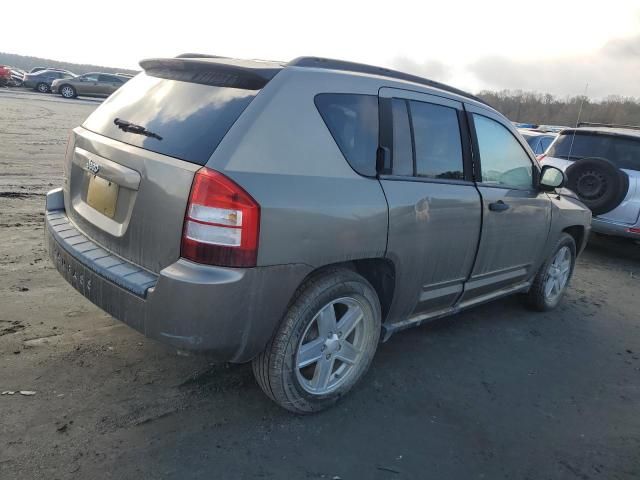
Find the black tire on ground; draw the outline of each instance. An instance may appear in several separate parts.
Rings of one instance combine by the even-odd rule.
[[[547,260],[543,263],[535,277],[532,285],[530,289],[524,296],[525,303],[534,310],[541,311],[545,311],[550,310],[556,307],[564,294],[572,276],[575,265],[576,255],[576,245],[572,236],[566,233],[562,233],[551,254]],[[554,260],[564,247],[568,248],[570,255],[570,265],[567,278],[559,292],[556,296],[550,297],[545,292]]]
[[[66,98],[74,98],[78,95],[74,87],[70,85],[66,84],[59,86],[58,90],[63,97]]]
[[[574,162],[567,168],[566,172],[568,179],[568,188],[574,191],[585,205],[590,209],[595,216],[604,214],[616,208],[624,199],[627,194],[629,186],[629,180],[627,174],[618,168],[609,160],[602,158],[584,158]]]
[[[277,331],[262,353],[253,360],[253,370],[255,378],[262,389],[270,398],[285,409],[301,414],[317,412],[332,406],[343,396],[364,376],[370,365],[378,344],[381,327],[381,309],[377,294],[369,282],[355,272],[345,269],[331,269],[312,277],[299,288]],[[360,346],[358,360],[350,366],[340,360],[340,348],[328,343],[320,330],[320,311],[325,312],[329,304],[334,315],[336,330],[340,330],[341,320],[346,317],[347,310],[340,316],[340,303],[330,304],[346,300],[353,302],[362,314],[352,337],[346,332],[341,342],[352,341]],[[309,386],[316,377],[316,370],[325,359],[332,357],[327,371],[332,372],[328,378],[337,383],[335,389],[323,394],[309,393]],[[297,368],[302,362],[299,358],[300,346],[315,343],[323,344],[319,360],[308,367]],[[309,329],[317,325],[317,336]],[[343,333],[334,331],[334,338]],[[306,373],[309,368],[314,370],[310,373]]]

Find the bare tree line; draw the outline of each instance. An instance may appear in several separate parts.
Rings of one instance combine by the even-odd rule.
[[[636,125],[640,125],[640,98],[616,96],[610,96],[600,100],[594,100],[582,95],[572,97],[558,98],[550,94],[545,94],[515,90],[503,90],[498,92],[488,91],[481,92],[477,95],[513,121],[552,125],[574,126],[578,118],[578,114],[582,103],[582,110],[579,121]]]

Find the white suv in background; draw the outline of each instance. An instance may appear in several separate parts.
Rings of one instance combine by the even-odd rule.
[[[594,216],[592,222],[593,231],[605,234],[627,237],[640,240],[640,127],[635,126],[587,123],[579,123],[577,128],[563,130],[544,156],[540,160],[543,164],[556,166],[566,172],[568,179],[568,188],[574,191],[583,202],[591,209]]]

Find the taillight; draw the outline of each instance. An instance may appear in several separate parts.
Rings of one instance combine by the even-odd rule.
[[[256,267],[260,219],[260,208],[257,202],[243,189],[227,177],[204,166],[197,172],[193,181],[184,224],[181,249],[182,257],[198,263],[232,267]]]
[[[629,233],[640,234],[640,228],[635,228],[631,227],[633,228],[628,228],[627,230]]]

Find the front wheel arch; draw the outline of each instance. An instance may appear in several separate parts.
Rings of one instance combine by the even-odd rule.
[[[563,232],[569,234],[574,240],[576,248],[576,256],[583,250],[584,246],[583,242],[586,243],[585,232],[585,227],[581,225],[573,225],[575,226],[570,226],[563,229]]]

